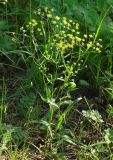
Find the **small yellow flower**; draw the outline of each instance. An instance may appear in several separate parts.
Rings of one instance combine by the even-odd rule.
[[[56,15],[55,20],[59,21],[57,20],[60,20],[60,18],[61,17],[57,16]]]
[[[74,34],[75,30],[74,29],[71,30]]]
[[[62,34],[66,33],[64,32],[66,31],[61,31]]]
[[[48,7],[45,7],[45,11],[47,12],[48,11]]]
[[[100,42],[102,42],[102,39],[99,39]]]
[[[57,40],[55,39],[53,39],[54,44]]]
[[[96,50],[99,54],[101,52],[100,48],[96,47]]]
[[[76,41],[81,42],[82,39],[80,37],[76,37]]]
[[[55,38],[56,36],[58,39],[59,35],[60,34],[55,34]]]
[[[52,18],[52,15],[51,14],[47,14],[48,19],[49,18]]]
[[[43,34],[41,31],[40,33],[41,37]]]
[[[69,22],[72,23],[73,22],[70,18]]]
[[[82,46],[84,46],[86,44],[82,42]]]
[[[77,31],[79,28],[79,24],[77,23],[75,28],[76,28]]]
[[[81,34],[79,33],[81,32],[76,32],[77,35]]]
[[[84,34],[84,38],[87,38],[88,37],[87,34]]]
[[[27,32],[25,31],[27,30],[23,30],[23,33]]]
[[[54,24],[54,25],[58,23],[54,20],[54,21],[51,22]]]
[[[41,12],[41,9],[39,7],[38,12]]]
[[[93,44],[94,43],[90,42],[87,44],[87,49],[91,48]]]
[[[69,48],[73,48],[75,46],[73,44],[69,44],[68,46]]]
[[[66,17],[63,17],[63,20],[66,20]]]
[[[32,22],[28,23],[31,25],[35,27],[38,23],[37,22],[35,19],[32,19]]]
[[[20,28],[21,32],[24,28],[22,27]]]
[[[41,11],[38,11],[38,15],[41,15]]]
[[[71,25],[68,21],[67,23],[68,27],[71,27]]]
[[[32,23],[36,23],[38,22],[34,19],[32,19]]]
[[[94,36],[90,34],[89,37],[91,38],[95,37]]]
[[[100,46],[100,44],[98,43],[95,44],[98,46]]]
[[[67,34],[68,37],[72,39],[73,37],[73,35],[71,34]]]
[[[41,28],[37,28],[37,31],[40,32],[41,32]]]
[[[66,26],[68,23],[64,18],[63,22]]]
[[[65,39],[67,36],[66,34],[63,35]]]
[[[72,42],[73,46],[75,43],[75,41],[73,39]]]
[[[13,32],[12,31],[12,35],[15,35],[17,33]]]
[[[58,48],[62,48],[64,44],[63,41],[60,41],[60,42],[56,44]]]

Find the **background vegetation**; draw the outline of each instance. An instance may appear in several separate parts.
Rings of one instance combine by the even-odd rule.
[[[85,160],[113,160],[113,72],[113,0],[42,0],[25,0],[21,1],[17,0],[1,0],[0,3],[0,160],[7,160],[72,160],[76,159]]]

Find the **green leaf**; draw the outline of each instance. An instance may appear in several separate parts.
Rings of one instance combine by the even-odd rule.
[[[80,80],[79,83],[81,86],[86,86],[87,88],[90,84],[85,80]]]
[[[100,114],[97,110],[86,110],[88,111],[83,110],[82,112],[84,117],[85,117],[96,122],[96,123],[100,123],[104,122],[101,115]]]
[[[76,89],[76,85],[75,82],[70,82],[69,85],[68,90],[70,91],[74,91]]]
[[[113,107],[110,105],[107,109],[107,114],[108,112],[109,116],[113,116]]]
[[[113,5],[113,0],[106,0],[108,4],[109,3],[111,5]]]
[[[17,105],[17,110],[20,115],[21,116],[25,118],[28,118],[30,114],[32,117],[32,114],[37,114],[36,110],[34,108],[34,104],[36,99],[36,95],[34,93],[30,93],[28,94],[24,96],[23,95],[21,99],[20,97],[20,100]]]
[[[0,50],[10,50],[15,49],[15,45],[13,41],[12,42],[12,37],[6,34],[1,34],[0,37]]]
[[[104,137],[107,144],[113,143],[113,129],[108,128],[108,129],[105,130],[105,133]]]
[[[97,144],[95,148],[96,148],[97,152],[102,153],[108,152],[107,151],[107,150],[105,146],[102,145],[104,144]]]
[[[0,21],[0,30],[6,30],[10,28],[12,26],[7,23],[8,22],[3,21]]]
[[[73,143],[73,140],[67,135],[63,135],[62,137],[64,141],[65,141],[73,145],[76,145],[74,141]]]

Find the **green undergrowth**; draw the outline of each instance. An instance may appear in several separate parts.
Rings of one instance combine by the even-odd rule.
[[[112,123],[113,119],[113,66],[112,62],[113,56],[113,15],[113,2],[109,0],[90,1],[88,0],[81,1],[63,0],[54,1],[48,0],[25,0],[21,2],[18,0],[11,0],[10,2],[6,0],[2,0],[0,3],[0,67],[1,70],[0,75],[0,159],[17,160],[75,160],[73,159],[88,160],[113,159],[113,127]]]

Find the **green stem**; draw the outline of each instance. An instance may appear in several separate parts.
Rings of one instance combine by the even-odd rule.
[[[100,23],[97,29],[93,43],[95,43],[95,42],[100,31],[102,25],[104,21],[104,20],[106,17],[111,7],[111,5],[105,13],[101,21],[100,22]]]
[[[32,53],[32,25],[30,25],[30,50]],[[30,2],[30,9],[29,7],[30,13],[30,17],[29,18],[31,23],[32,19],[32,0],[28,1]]]
[[[5,7],[6,11],[6,20],[8,24],[8,7],[6,2],[6,9]]]
[[[18,35],[18,20],[17,13],[17,9],[18,3],[17,5],[17,0],[15,0],[15,2],[16,14],[15,21],[16,19],[16,35]]]

